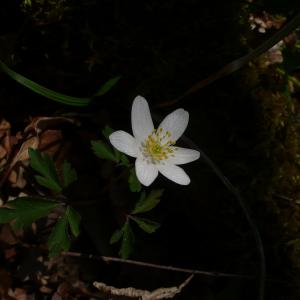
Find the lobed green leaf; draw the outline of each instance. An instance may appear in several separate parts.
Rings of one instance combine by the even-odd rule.
[[[124,232],[123,230],[123,226],[121,229],[117,229],[112,235],[110,239],[110,244],[112,244],[117,243],[122,237]]]
[[[93,95],[95,96],[101,96],[105,94],[120,80],[121,76],[118,76],[110,79],[102,85],[100,89]]]
[[[77,174],[75,169],[73,168],[72,167],[70,163],[66,161],[64,161],[62,166],[63,184],[65,188],[67,187],[78,179]]]
[[[35,221],[40,218],[47,215],[55,208],[60,204],[56,202],[49,200],[39,198],[27,197],[20,197],[15,200],[8,202],[7,205],[11,208],[9,214],[11,219],[17,219],[15,224],[16,228],[21,228],[26,227],[30,225]]]
[[[68,206],[66,212],[67,219],[70,226],[71,231],[74,236],[76,237],[79,235],[80,231],[79,226],[80,226],[81,218],[80,214],[75,210],[72,207]]]
[[[95,141],[91,141],[92,149],[95,154],[96,155],[101,158],[104,159],[110,160],[116,162],[118,162],[119,161],[115,153],[112,148],[103,141],[101,140],[97,140]]]
[[[131,216],[130,218],[137,223],[138,226],[143,230],[148,233],[152,233],[156,231],[160,226],[161,224],[157,222],[144,218],[140,218]]]
[[[134,234],[130,225],[129,221],[128,221],[124,224],[123,229],[123,234],[122,243],[120,251],[120,255],[123,259],[127,259],[130,255],[132,252],[135,239]]]
[[[39,184],[59,193],[62,189],[61,184],[60,186],[58,175],[53,160],[46,154],[44,154],[37,150],[30,148],[28,151],[30,159],[30,164],[33,169],[37,172],[41,174],[42,176],[39,175],[35,177]]]
[[[129,187],[131,192],[140,192],[142,188],[141,184],[138,179],[136,175],[135,170],[133,167],[131,170],[130,168],[130,174],[128,179]]]
[[[54,257],[60,254],[61,251],[68,251],[70,247],[71,244],[68,235],[68,221],[66,213],[65,215],[58,220],[51,233],[48,240],[49,256],[50,257]]]
[[[40,185],[45,187],[58,193],[61,192],[62,188],[61,187],[57,182],[52,179],[48,177],[48,178],[43,177],[39,175],[36,175],[35,178],[36,180]]]
[[[160,197],[162,196],[163,192],[162,188],[158,190],[152,190],[148,196],[146,196],[145,192],[142,193],[139,200],[136,204],[135,207],[131,213],[131,214],[135,214],[144,213],[149,211],[156,207],[160,201]]]
[[[102,131],[103,136],[107,139],[109,139],[109,135],[113,133],[114,131],[110,126],[106,125]]]
[[[15,210],[3,207],[1,207],[0,210],[0,224],[4,224],[9,222],[16,218]]]

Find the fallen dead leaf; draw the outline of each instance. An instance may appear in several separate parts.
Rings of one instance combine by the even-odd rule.
[[[28,150],[29,148],[38,149],[43,152],[48,154],[51,157],[55,157],[57,165],[59,165],[65,157],[64,151],[62,151],[63,137],[62,131],[56,128],[62,125],[63,123],[76,124],[74,120],[70,118],[60,117],[37,117],[32,119],[29,125],[25,129],[23,133],[18,133],[15,138],[15,140],[24,140],[19,149],[13,158],[7,170],[3,176],[2,183],[7,177],[13,188],[14,187],[22,189],[26,186],[27,182],[24,176],[25,170],[29,163],[29,157]],[[1,159],[3,160],[2,164],[5,164],[8,151],[7,147],[0,143],[0,168],[1,166]],[[8,127],[9,124],[3,121],[3,130]],[[0,125],[0,133],[1,131],[1,123]],[[11,145],[10,141],[9,145]]]
[[[15,257],[17,253],[15,248],[9,248],[4,250],[4,255],[6,260],[12,260],[14,257],[15,259]]]
[[[69,294],[71,287],[69,283],[65,282],[63,282],[58,286],[57,290],[52,297],[52,300],[64,300],[71,299]]]
[[[15,235],[12,231],[11,226],[8,224],[4,224],[1,226],[0,235],[0,241],[10,246],[16,245],[18,242],[18,240]]]
[[[195,275],[191,275],[180,285],[177,287],[159,288],[153,291],[144,290],[138,289],[132,287],[124,288],[118,288],[111,286],[106,285],[105,283],[99,282],[95,282],[93,283],[96,288],[105,294],[116,296],[123,296],[136,299],[135,298],[143,300],[156,300],[167,299],[175,297],[179,293],[180,293],[185,286],[191,281],[194,276]]]
[[[11,274],[9,273],[4,269],[0,269],[0,276],[1,280],[0,281],[0,293],[1,299],[12,299],[8,296],[8,292],[11,287],[12,283]]]
[[[16,300],[27,300],[27,294],[26,290],[19,288],[14,289],[16,290],[9,289],[8,294],[11,297]]]

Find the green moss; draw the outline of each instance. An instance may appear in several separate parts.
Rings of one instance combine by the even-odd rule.
[[[273,249],[276,253],[282,252],[286,254],[290,263],[286,268],[286,273],[293,274],[294,278],[300,276],[300,163],[300,124],[299,120],[300,104],[294,92],[295,85],[293,83],[297,79],[291,76],[287,71],[279,69],[274,65],[268,66],[265,65],[266,56],[263,56],[254,64],[247,69],[245,79],[247,82],[246,86],[252,91],[252,98],[259,113],[258,121],[260,130],[259,134],[260,145],[258,146],[259,152],[258,156],[262,157],[265,163],[256,175],[258,179],[254,188],[258,193],[264,196],[266,210],[276,224],[271,224],[273,231],[266,234],[272,239]]]
[[[40,26],[58,22],[62,19],[64,15],[70,8],[68,4],[69,0],[23,0],[22,5],[21,3],[21,8],[24,14],[28,16],[35,24],[35,25]]]

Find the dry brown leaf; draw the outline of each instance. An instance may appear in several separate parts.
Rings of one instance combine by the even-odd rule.
[[[27,300],[27,294],[26,290],[20,288],[16,288],[15,290],[10,289],[8,293],[9,296],[16,300]]]
[[[55,130],[49,129],[40,134],[40,136],[39,150],[40,150],[45,153],[52,157],[57,153],[61,146],[61,145],[63,138],[62,132],[59,130]]]
[[[109,286],[101,282],[94,282],[93,285],[102,292],[106,294],[108,294],[116,296],[123,296],[131,298],[137,298],[143,300],[155,300],[168,299],[173,298],[176,294],[180,293],[183,288],[190,282],[194,275],[191,275],[178,287],[160,288],[155,290],[151,292],[147,290],[143,290],[134,288],[133,287],[123,288],[116,288],[112,286]]]
[[[17,162],[21,162],[24,163],[29,160],[29,156],[28,151],[29,148],[37,149],[39,144],[39,139],[37,136],[33,136],[29,138],[22,144],[20,149],[12,161],[11,166],[12,168]]]
[[[11,185],[18,188],[23,189],[27,183],[24,177],[24,172],[29,163],[29,157],[28,150],[29,148],[38,149],[52,157],[56,157],[58,153],[61,155],[57,158],[57,164],[59,165],[65,157],[65,153],[61,151],[63,138],[61,130],[57,129],[50,129],[56,127],[64,123],[76,124],[74,120],[70,118],[58,117],[37,117],[32,119],[30,124],[25,128],[24,133],[19,133],[14,139],[25,139],[20,148],[12,160],[6,174]],[[0,144],[0,168],[1,166],[1,157],[7,157],[7,150],[4,146]],[[0,125],[0,131],[1,129],[1,123]]]
[[[9,122],[4,119],[2,119],[0,123],[0,139],[5,135],[6,135],[9,130],[10,132],[11,127]]]
[[[71,287],[69,283],[65,282],[63,282],[58,286],[57,290],[52,297],[52,300],[65,300],[70,299],[70,291]]]
[[[18,240],[15,235],[12,231],[11,226],[8,224],[4,224],[1,226],[0,235],[0,241],[6,244],[7,245],[12,246],[17,244],[18,242]]]
[[[20,149],[16,155],[11,162],[9,170],[10,170],[8,178],[9,182],[11,183],[13,187],[24,188],[26,184],[26,181],[23,176],[24,170],[24,166],[27,166],[29,163],[29,156],[28,152],[29,148],[37,149],[39,144],[39,140],[38,136],[33,136],[28,139],[22,144]]]
[[[0,269],[0,279],[1,277],[0,284],[0,293],[1,299],[7,299],[8,297],[8,291],[11,287],[12,281],[10,273],[9,273],[5,270],[4,269]]]
[[[33,130],[34,131],[38,134],[50,128],[52,128],[64,123],[77,124],[74,119],[63,117],[36,117],[32,119],[30,124],[25,128],[24,132],[26,133]]]
[[[10,136],[10,131],[11,127],[9,123],[5,119],[1,119],[3,120],[0,123],[0,167],[3,167],[7,162],[7,158],[10,153],[11,153],[12,145],[14,144],[15,140],[15,139]]]
[[[15,248],[8,248],[10,249],[5,249],[4,252],[5,259],[8,261],[13,259],[13,257],[14,259],[17,253]]]

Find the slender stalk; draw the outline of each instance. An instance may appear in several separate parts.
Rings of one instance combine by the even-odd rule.
[[[244,200],[239,191],[229,180],[216,165],[203,150],[198,147],[194,142],[185,136],[182,136],[182,140],[187,144],[191,146],[191,148],[198,150],[201,154],[202,157],[206,162],[212,169],[216,175],[231,193],[233,194],[237,201],[246,219],[253,234],[256,244],[258,254],[260,263],[259,266],[259,272],[258,299],[263,300],[264,298],[265,291],[266,269],[266,265],[264,249],[263,244],[260,233],[255,223],[252,218],[249,210]]]
[[[279,30],[268,39],[259,46],[252,51],[245,55],[229,63],[220,69],[216,72],[210,75],[206,78],[196,83],[182,94],[176,98],[172,100],[160,103],[155,107],[164,107],[173,105],[177,103],[187,96],[196,92],[202,88],[238,70],[249,63],[251,61],[267,51],[289,34],[299,26],[300,26],[300,12],[288,22]]]
[[[214,272],[198,270],[182,268],[151,263],[133,260],[114,257],[104,256],[86,255],[81,253],[75,252],[62,252],[61,254],[66,256],[77,257],[85,257],[91,259],[102,260],[108,263],[111,262],[115,262],[133,265],[144,267],[157,269],[176,272],[199,275],[210,277],[225,277],[229,278],[248,279],[252,280],[256,278],[250,275],[236,274],[219,272]]]

